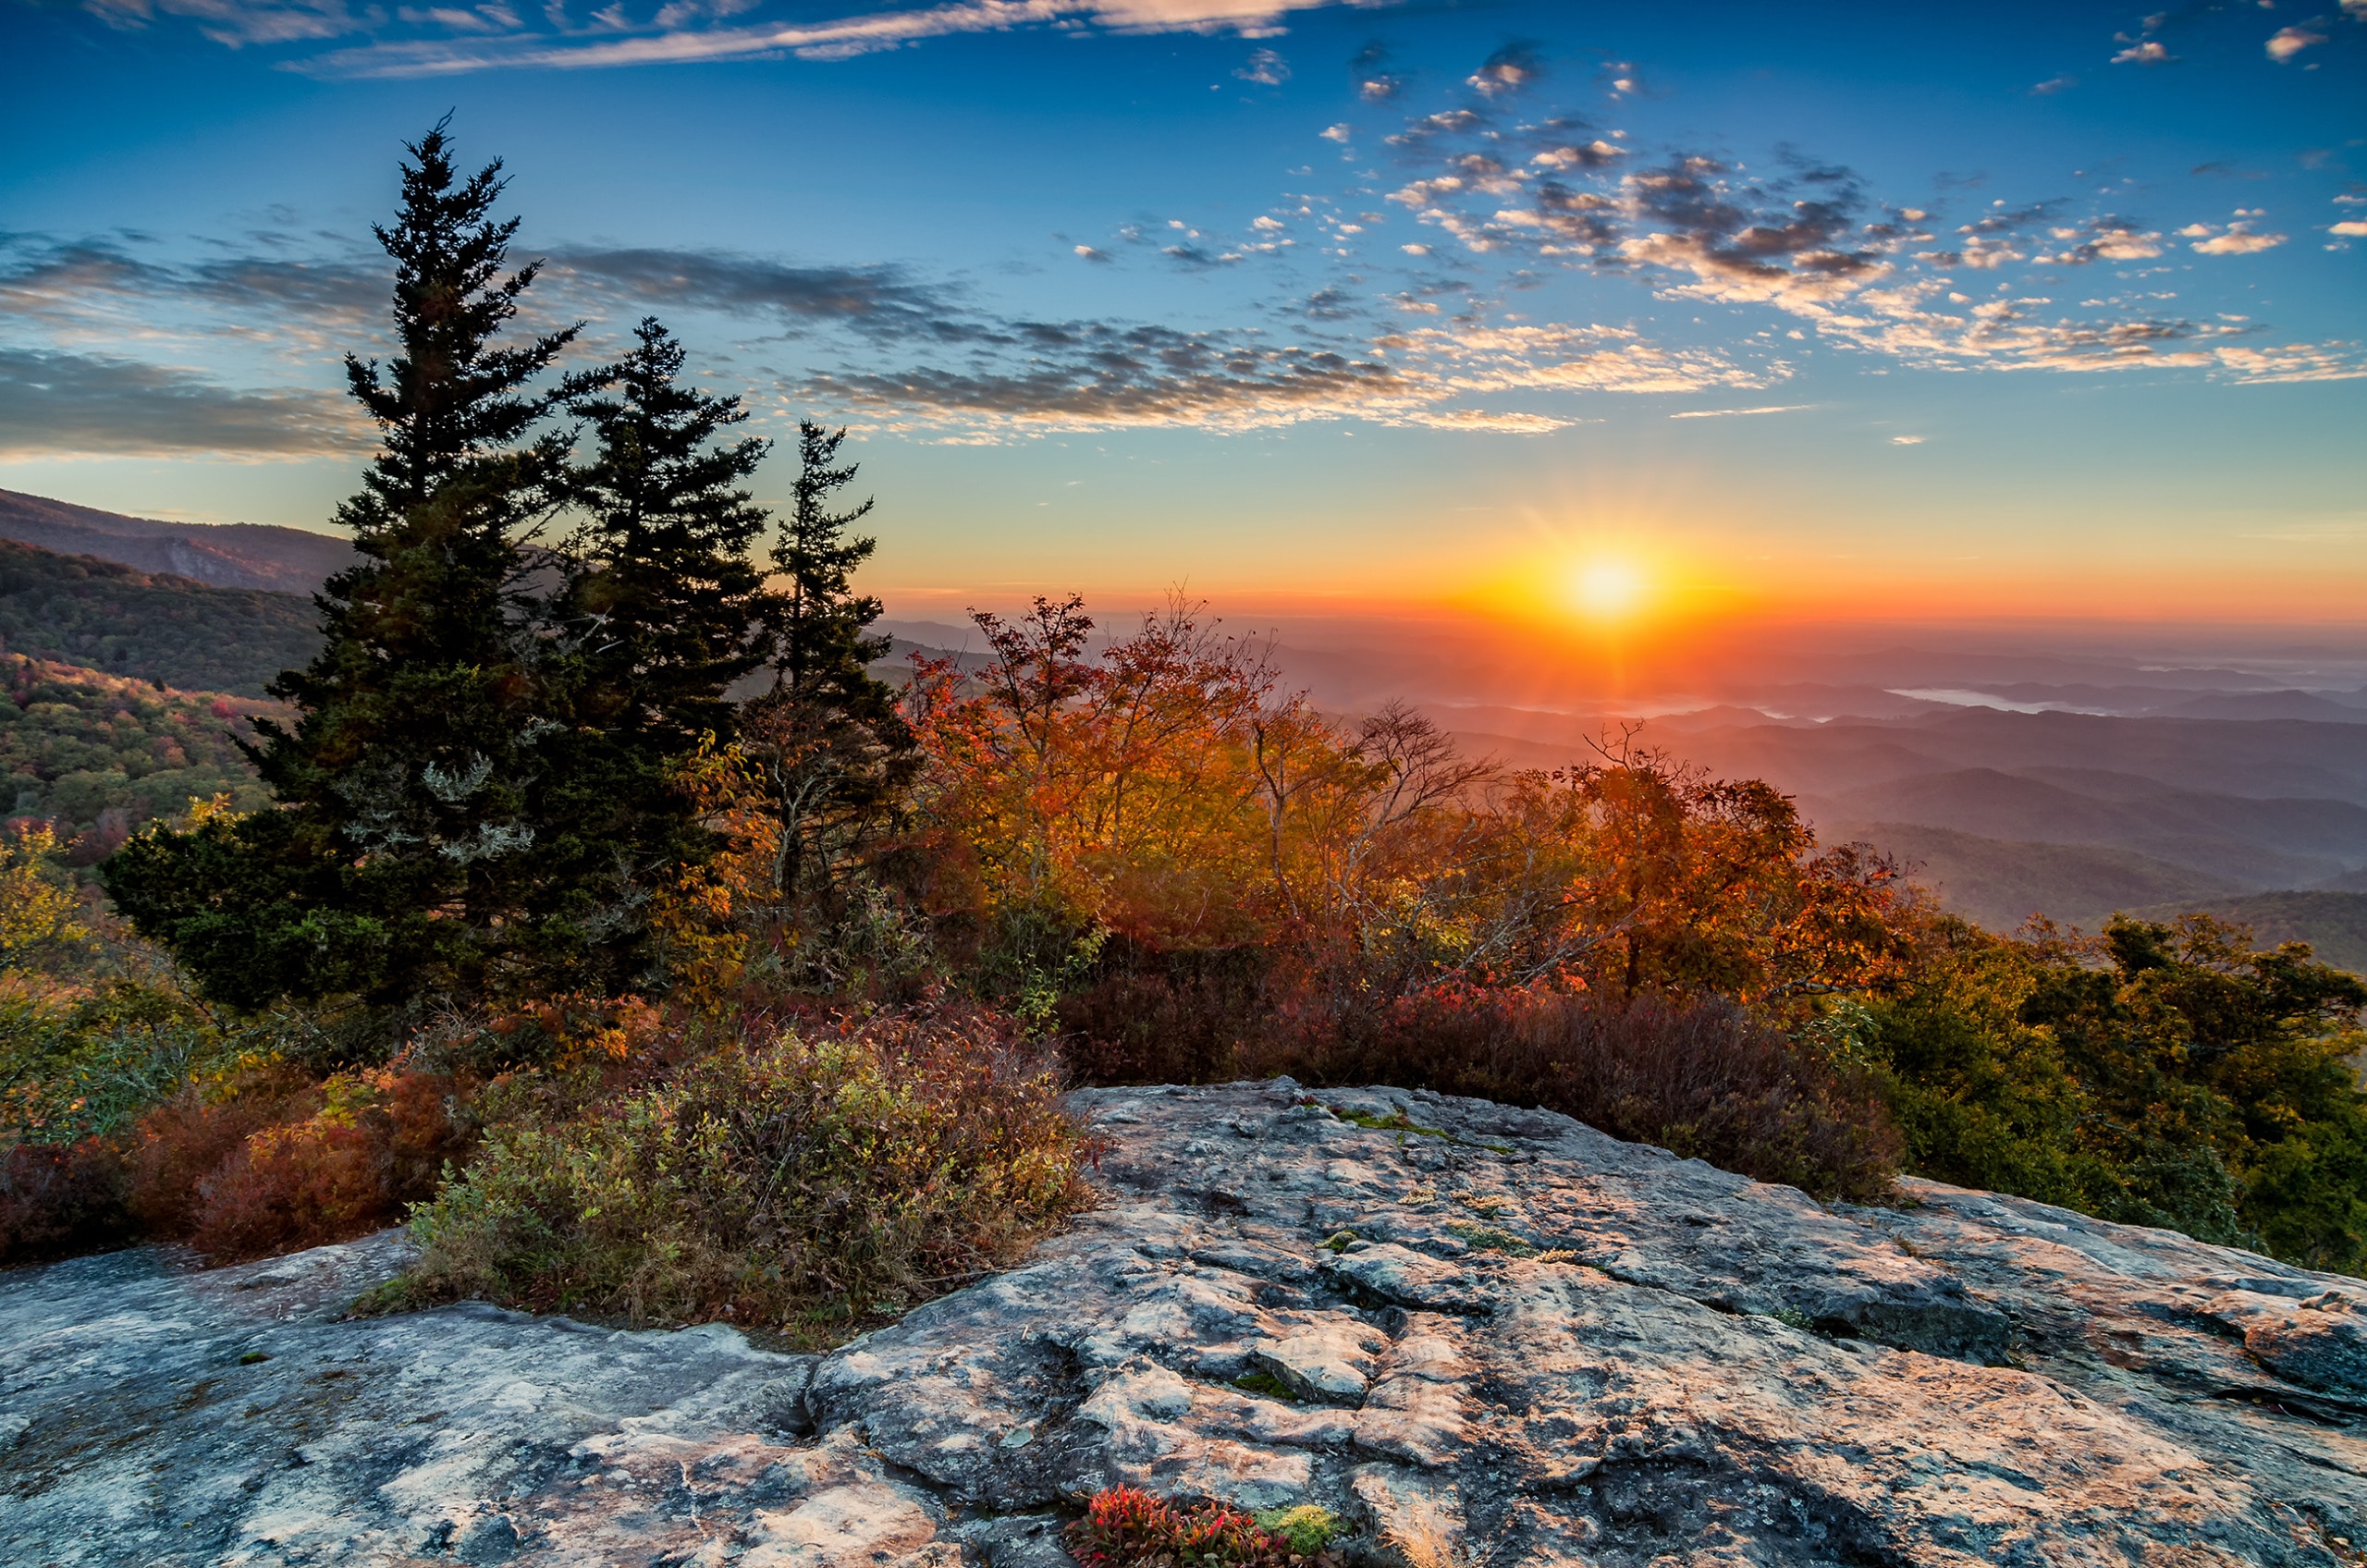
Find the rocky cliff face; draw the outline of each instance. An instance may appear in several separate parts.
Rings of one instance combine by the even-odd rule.
[[[2367,1563],[2367,1285],[2017,1200],[1909,1182],[1910,1207],[1837,1210],[1548,1115],[1394,1090],[1325,1093],[1315,1106],[1288,1084],[1089,1093],[1076,1106],[1106,1135],[1102,1205],[1020,1268],[950,1295],[825,1358],[766,1354],[726,1328],[633,1334],[469,1306],[383,1320],[340,1321],[342,1305],[400,1265],[394,1235],[239,1268],[191,1274],[153,1250],[0,1275],[0,1557],[12,1563],[667,1563],[827,1568],[1061,1562],[1056,1531],[1078,1494],[1116,1481],[1256,1504],[1319,1501],[1378,1539],[1424,1524],[1467,1564]]]

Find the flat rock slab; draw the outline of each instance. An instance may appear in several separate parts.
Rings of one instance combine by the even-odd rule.
[[[395,1235],[208,1274],[154,1248],[0,1275],[0,1560],[12,1564],[730,1563],[817,1568],[1063,1562],[1057,1532],[1085,1492],[1118,1482],[1257,1506],[1320,1501],[1360,1526],[1355,1554],[1392,1562],[1383,1537],[1424,1536],[1468,1564],[2367,1564],[2367,1284],[2017,1200],[1909,1181],[1900,1208],[1832,1207],[1541,1113],[1386,1089],[1309,1095],[1277,1084],[1080,1092],[1073,1105],[1102,1134],[1101,1204],[1030,1259],[822,1358],[767,1354],[726,1328],[632,1333],[472,1306],[346,1321],[343,1305],[404,1261]]]

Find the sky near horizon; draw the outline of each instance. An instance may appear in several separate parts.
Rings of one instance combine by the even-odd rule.
[[[577,0],[413,8],[334,0],[0,0],[0,486],[152,517],[323,526],[370,444],[341,396],[340,353],[381,351],[387,271],[367,231],[392,206],[399,146],[450,110],[463,161],[505,160],[522,255],[549,258],[534,308],[608,351],[650,311],[678,328],[712,387],[743,393],[767,435],[805,414],[854,428],[881,545],[870,582],[900,615],[931,617],[1070,588],[1129,606],[1174,585],[1253,612],[1469,611],[1541,625],[1738,618],[2367,624],[2367,0],[1981,7],[1323,4],[1304,0],[975,0],[876,9],[771,0]],[[776,457],[758,494],[785,496],[790,472]]]

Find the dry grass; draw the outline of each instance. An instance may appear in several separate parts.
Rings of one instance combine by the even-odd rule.
[[[1403,1499],[1382,1527],[1382,1544],[1396,1552],[1407,1568],[1463,1568],[1460,1525],[1450,1511],[1434,1498],[1423,1495]]]

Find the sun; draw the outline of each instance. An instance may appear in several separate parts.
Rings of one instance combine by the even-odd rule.
[[[1600,558],[1580,564],[1573,572],[1570,582],[1571,597],[1576,607],[1593,620],[1610,622],[1625,619],[1641,606],[1650,588],[1643,570],[1630,561],[1613,558]]]

